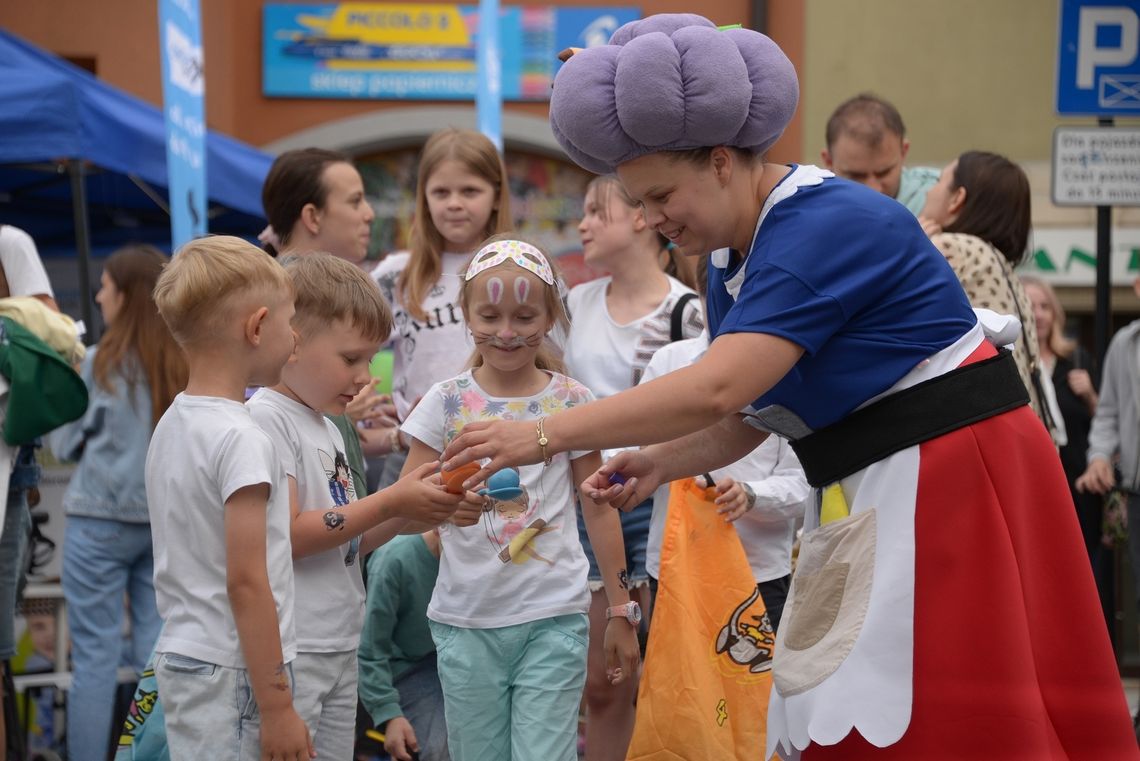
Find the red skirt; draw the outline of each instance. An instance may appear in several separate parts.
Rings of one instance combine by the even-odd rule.
[[[806,761],[989,759],[1039,761],[1140,759],[1137,743],[1065,477],[1050,438],[1029,407],[1022,407],[921,444],[915,529],[914,674],[912,717],[900,741],[883,749],[871,745],[855,731],[833,746],[808,745],[801,757]],[[993,353],[987,343],[968,359],[973,362]]]

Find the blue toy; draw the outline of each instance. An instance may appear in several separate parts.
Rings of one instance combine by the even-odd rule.
[[[524,493],[520,483],[520,477],[518,471],[512,467],[495,472],[486,480],[486,488],[479,491],[480,494],[501,501],[516,499]]]

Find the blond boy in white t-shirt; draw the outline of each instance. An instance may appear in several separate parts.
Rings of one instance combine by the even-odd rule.
[[[270,438],[254,423],[243,403],[247,386],[274,384],[294,348],[292,286],[282,267],[261,250],[237,238],[220,236],[196,240],[184,245],[160,277],[153,296],[161,314],[186,354],[190,372],[186,390],[177,396],[154,430],[146,463],[146,485],[155,553],[155,592],[165,629],[156,645],[155,672],[163,702],[170,755],[173,761],[196,759],[303,759],[313,755],[308,730],[293,706],[289,666],[296,652],[293,617],[293,574],[290,549],[287,483]]]
[[[482,497],[448,493],[434,478],[439,463],[425,463],[391,486],[357,500],[344,454],[343,437],[325,415],[343,415],[346,404],[370,382],[369,362],[391,330],[391,314],[375,284],[361,270],[346,261],[326,254],[313,254],[285,262],[295,290],[297,346],[276,384],[257,391],[247,405],[255,421],[272,437],[288,480],[296,594],[297,657],[293,667],[297,710],[312,729],[318,759],[352,761],[357,702],[357,649],[364,620],[365,596],[360,562],[362,557],[399,532],[418,533],[445,520],[473,523],[482,515]]]

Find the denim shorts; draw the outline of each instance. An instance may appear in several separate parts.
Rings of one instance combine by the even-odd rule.
[[[340,652],[299,652],[292,664],[296,685],[294,692],[294,707],[309,728],[317,758],[329,761],[352,761],[357,711],[357,693],[358,679],[356,650]]]
[[[648,577],[646,559],[650,522],[652,511],[652,498],[638,505],[628,512],[619,512],[623,536],[627,571],[631,587],[647,583]],[[580,540],[589,564],[588,580],[592,591],[602,590],[602,577],[589,540],[581,510],[578,510],[578,525]]]
[[[246,670],[218,665],[174,653],[155,653],[155,675],[165,714],[165,726],[171,761],[197,761],[204,758],[213,761],[257,761],[261,758],[260,739],[260,715]],[[286,666],[291,689],[293,684],[292,663]]]

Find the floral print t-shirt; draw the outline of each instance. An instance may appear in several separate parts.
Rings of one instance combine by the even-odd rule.
[[[490,479],[487,506],[478,525],[461,528],[447,522],[440,527],[442,550],[438,579],[428,609],[428,619],[458,627],[487,628],[507,626],[572,613],[585,613],[589,608],[588,567],[579,539],[575,512],[577,501],[570,463],[587,452],[555,454],[550,465],[521,466],[517,486],[510,481],[511,473],[504,471]],[[535,396],[503,399],[486,393],[469,372],[432,386],[402,424],[402,431],[440,453],[468,422],[488,420],[535,420],[593,400],[589,389],[567,376],[552,372],[549,384]]]

